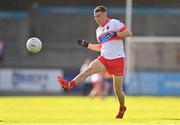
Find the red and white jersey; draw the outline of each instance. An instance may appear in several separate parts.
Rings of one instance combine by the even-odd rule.
[[[126,29],[127,28],[120,20],[114,19],[107,19],[105,24],[101,26],[98,27],[96,31],[96,35],[98,42],[98,43],[102,45],[101,48],[100,53],[101,51],[101,56],[105,57],[107,59],[114,59],[118,58],[125,57],[123,42],[122,38],[118,37],[114,37],[107,40],[103,41],[100,39],[102,35],[109,33],[107,32],[116,31],[122,31]]]

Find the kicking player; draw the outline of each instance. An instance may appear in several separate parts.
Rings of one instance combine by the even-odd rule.
[[[123,38],[132,36],[132,32],[128,30],[128,29],[120,20],[114,19],[109,19],[107,16],[107,11],[106,7],[102,6],[97,6],[94,10],[94,17],[96,22],[99,26],[96,31],[96,35],[98,43],[99,44],[93,44],[89,43],[85,40],[79,40],[77,41],[78,45],[87,48],[91,50],[98,51],[101,53],[99,57],[90,63],[89,67],[74,78],[72,81],[68,82],[65,80],[60,76],[58,76],[58,81],[60,85],[61,86],[67,91],[73,87],[82,83],[89,76],[96,73],[102,72],[106,70],[109,74],[112,74],[113,78],[113,83],[115,95],[117,96],[120,105],[118,115],[117,113],[116,118],[123,118],[124,112],[126,111],[125,100],[125,96],[122,90],[123,79],[125,66],[125,56],[123,44]]]

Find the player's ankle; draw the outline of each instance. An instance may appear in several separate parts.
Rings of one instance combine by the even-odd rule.
[[[76,81],[73,80],[69,82],[69,87],[71,88],[75,86],[76,86]]]
[[[121,108],[127,107],[124,105],[120,105]]]

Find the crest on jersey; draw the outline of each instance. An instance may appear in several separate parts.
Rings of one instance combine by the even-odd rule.
[[[108,31],[109,27],[109,26],[107,26],[106,28]]]

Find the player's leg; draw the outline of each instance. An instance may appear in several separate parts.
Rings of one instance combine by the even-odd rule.
[[[114,92],[118,99],[120,105],[123,106],[125,105],[125,96],[122,89],[123,80],[123,76],[114,76],[113,74],[113,80]]]
[[[77,85],[83,83],[83,80],[84,82],[86,78],[91,75],[97,73],[104,71],[105,68],[103,64],[97,59],[95,59],[95,60],[91,62],[89,66],[86,70],[82,72],[73,79],[72,81],[75,81]]]
[[[124,112],[126,111],[125,102],[125,97],[122,86],[123,84],[123,76],[117,76],[113,75],[113,80],[114,92],[118,99],[120,106],[119,112],[116,117],[117,118],[123,118]]]
[[[82,72],[78,75],[71,81],[69,83],[63,79],[63,78],[59,76],[58,79],[59,82],[62,87],[66,90],[75,86],[76,85],[78,85],[84,82],[87,77],[91,75],[96,73],[101,72],[105,69],[104,65],[97,59],[95,59],[95,60],[91,62],[89,66],[86,70]]]

